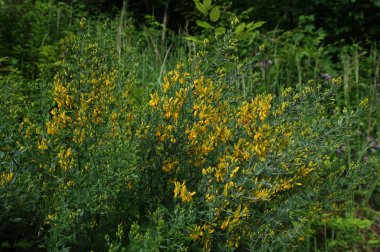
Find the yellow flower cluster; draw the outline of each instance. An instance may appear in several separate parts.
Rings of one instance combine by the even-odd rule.
[[[272,160],[280,159],[282,154],[293,140],[295,129],[299,130],[297,122],[276,120],[289,108],[290,102],[284,98],[278,105],[273,106],[273,97],[269,95],[259,95],[239,105],[228,97],[225,86],[204,77],[203,73],[195,71],[190,75],[184,71],[180,64],[175,71],[171,71],[163,80],[162,89],[156,91],[152,94],[149,103],[151,111],[159,118],[157,127],[152,127],[157,143],[162,143],[161,149],[172,148],[176,151],[181,148],[181,153],[186,154],[185,158],[174,157],[164,158],[162,165],[162,171],[169,173],[168,180],[174,181],[174,197],[182,199],[183,204],[198,198],[201,202],[206,202],[213,211],[208,215],[209,219],[201,221],[200,225],[195,225],[190,234],[191,239],[201,241],[205,250],[209,249],[214,231],[225,235],[227,244],[232,248],[238,247],[242,237],[247,237],[248,233],[246,222],[251,218],[250,209],[255,209],[258,204],[267,204],[284,192],[303,185],[306,177],[317,168],[317,164],[307,163],[301,158],[296,159],[291,167],[286,163],[273,164],[278,171],[273,175],[265,172],[268,157]],[[200,180],[204,181],[202,190],[198,192],[189,192],[186,187],[184,180]],[[286,97],[291,93],[291,89],[284,89],[282,96]],[[178,160],[187,160],[183,164]]]
[[[186,79],[189,75],[189,73],[183,71],[183,64],[178,64],[177,69],[168,73],[168,76],[164,77],[164,82],[162,87],[163,94],[160,96],[157,91],[151,94],[149,104],[153,110],[159,109],[161,115],[165,120],[165,125],[158,125],[157,130],[155,134],[160,142],[164,142],[165,140],[169,140],[174,143],[177,141],[174,132],[178,124],[178,119],[181,112],[186,101],[190,89],[182,86],[185,84]],[[180,86],[177,90],[172,89],[176,83]]]
[[[167,173],[172,171],[176,169],[178,167],[179,163],[179,161],[178,160],[168,159],[163,162],[163,165],[162,170]]]
[[[120,130],[127,128],[120,124],[121,111],[125,112],[126,106],[121,105],[123,99],[115,95],[116,71],[112,70],[100,65],[100,61],[94,57],[94,65],[80,65],[85,69],[100,69],[102,70],[82,71],[74,75],[64,70],[55,76],[53,98],[56,103],[56,107],[51,110],[52,119],[46,122],[46,133],[51,138],[47,139],[42,138],[38,142],[38,150],[45,151],[51,144],[58,152],[59,167],[65,171],[72,170],[73,166],[82,162],[81,167],[85,167],[86,160],[76,160],[79,156],[83,157],[85,155],[77,153],[85,152],[89,147],[88,143],[97,145],[102,143],[102,138],[116,138],[124,136],[127,132]],[[95,57],[99,45],[95,44],[88,45],[89,52],[93,53]],[[68,148],[62,148],[62,146],[70,146],[74,149]],[[71,155],[73,149],[78,155]],[[122,117],[128,117],[128,111]],[[120,92],[121,97],[124,92]]]
[[[40,150],[42,152],[48,149],[48,145],[47,145],[49,142],[49,140],[43,139],[42,140],[38,142],[38,147],[37,145],[38,150]]]
[[[67,171],[72,169],[75,162],[74,157],[73,157],[71,148],[67,148],[67,149],[62,148],[60,152],[58,154],[58,162],[62,170]]]
[[[2,186],[6,184],[6,183],[10,183],[13,179],[14,177],[14,173],[12,172],[2,172],[0,176],[0,186]]]
[[[213,227],[212,229],[212,226],[205,224],[204,224],[201,226],[195,225],[195,226],[192,230],[189,236],[194,240],[200,240],[203,245],[205,250],[209,250],[212,240],[212,235],[214,232],[215,231]]]
[[[181,182],[175,181],[174,182],[174,187],[175,185],[174,192],[174,197],[176,198],[180,198],[185,203],[187,203],[193,200],[193,196],[197,193],[195,192],[189,192],[187,189],[185,182],[179,183]]]
[[[238,122],[242,124],[242,125],[246,130],[247,134],[253,133],[252,132],[252,128],[260,122],[263,122],[268,115],[269,111],[271,107],[272,96],[268,95],[264,96],[260,95],[248,102],[244,102],[240,107],[238,114]]]

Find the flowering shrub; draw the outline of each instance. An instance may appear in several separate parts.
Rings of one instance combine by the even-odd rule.
[[[117,230],[122,223],[128,227],[130,221],[124,220],[123,215],[135,211],[136,206],[129,206],[131,197],[137,176],[134,165],[133,147],[130,145],[132,113],[133,109],[129,97],[130,84],[133,77],[133,66],[125,73],[120,72],[119,64],[110,64],[117,56],[115,51],[105,45],[101,39],[96,39],[88,33],[66,39],[64,50],[67,55],[62,63],[61,70],[55,77],[52,95],[55,105],[50,111],[51,117],[46,121],[44,130],[39,136],[36,148],[42,157],[40,161],[40,168],[47,174],[43,182],[47,190],[46,195],[51,196],[52,205],[44,217],[44,223],[46,227],[46,246],[50,249],[63,249],[69,247],[74,247],[86,250],[90,248],[104,249],[106,245],[105,236],[109,233],[113,235],[113,230]],[[86,26],[86,21],[82,19],[82,26]],[[125,65],[134,63],[121,62]],[[104,218],[111,218],[107,222]]]
[[[161,89],[154,91],[150,96],[149,107],[149,120],[140,136],[144,152],[148,152],[147,168],[154,180],[150,180],[148,187],[161,187],[152,198],[161,198],[160,202],[166,202],[167,208],[178,206],[185,209],[196,209],[196,215],[190,229],[183,230],[191,239],[205,250],[244,248],[264,250],[271,248],[286,248],[302,241],[306,230],[303,226],[316,214],[324,212],[328,209],[331,214],[338,211],[339,196],[335,194],[329,195],[325,192],[330,186],[341,192],[345,186],[353,186],[341,175],[351,173],[336,151],[347,140],[355,115],[346,111],[340,111],[334,108],[333,93],[340,80],[334,79],[329,87],[325,88],[310,81],[307,86],[285,89],[278,97],[262,94],[242,102],[240,98],[229,96],[228,85],[207,77],[199,70],[185,72],[184,65],[180,63],[175,70],[169,72],[163,80]],[[167,198],[173,198],[172,202]]]
[[[309,237],[311,226],[329,222],[339,212],[347,194],[371,173],[371,168],[362,169],[360,165],[346,159],[347,147],[357,120],[357,114],[337,106],[333,98],[341,80],[335,79],[320,84],[312,81],[270,94],[251,90],[240,95],[241,74],[256,58],[240,62],[237,56],[236,40],[226,35],[223,41],[226,45],[209,52],[201,52],[186,65],[181,62],[164,76],[159,86],[144,97],[134,94],[144,89],[148,92],[149,87],[136,88],[136,62],[132,49],[115,46],[113,34],[103,27],[98,27],[104,36],[94,36],[83,18],[81,25],[87,32],[69,36],[62,42],[64,55],[50,91],[51,99],[45,97],[36,116],[18,116],[22,108],[0,104],[0,111],[6,111],[8,120],[1,128],[0,157],[5,159],[0,164],[0,221],[5,224],[0,227],[0,234],[7,243],[0,245],[15,249],[20,236],[30,240],[20,242],[27,249],[37,245],[50,250],[171,251],[295,250]]]

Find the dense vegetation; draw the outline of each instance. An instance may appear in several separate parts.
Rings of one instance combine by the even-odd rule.
[[[380,165],[379,154],[380,84],[379,80],[380,56],[377,42],[380,27],[377,21],[380,5],[378,0],[358,1],[224,1],[220,0],[186,1],[96,1],[0,0],[0,143],[0,250],[55,251],[355,251],[375,251],[380,248]]]

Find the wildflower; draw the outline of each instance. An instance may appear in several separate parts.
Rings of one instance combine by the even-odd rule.
[[[214,200],[215,196],[211,194],[206,194],[205,198],[207,202],[210,202]]]
[[[342,77],[337,77],[339,78],[332,78],[331,81],[333,85],[340,86],[342,83]]]
[[[59,119],[61,120],[63,127],[65,127],[67,122],[71,122],[71,118],[68,116],[67,116],[65,111],[64,110],[61,114],[60,112]]]
[[[183,62],[181,62],[176,65],[177,70],[179,70],[179,71],[183,69],[184,69],[184,65]]]
[[[263,188],[265,189],[260,189],[255,192],[253,196],[254,199],[257,200],[269,200],[270,196],[270,190],[267,188]]]
[[[170,87],[170,83],[167,77],[164,77],[164,83],[162,85],[163,91],[166,92]]]
[[[197,225],[192,229],[191,235],[190,233],[190,237],[194,240],[197,240],[201,238],[204,234],[202,230],[202,227],[201,227]]]
[[[197,193],[195,192],[188,192],[185,184],[183,183],[181,190],[181,192],[180,196],[184,203],[186,203],[192,201],[192,197]]]
[[[327,73],[322,73],[324,74],[320,74],[319,78],[323,79],[327,81],[331,81],[332,77],[331,75]]]
[[[158,105],[159,101],[159,97],[157,93],[158,92],[154,92],[154,93],[150,95],[151,98],[149,102],[149,105],[154,108]]]
[[[359,104],[359,107],[363,108],[367,108],[368,104],[368,98],[364,98],[366,99],[361,100]]]
[[[237,184],[231,181],[229,182],[227,182],[224,186],[223,195],[226,197],[228,197],[228,191],[229,189],[234,187],[234,186]]]
[[[177,168],[179,164],[179,161],[175,160],[177,161],[165,160],[163,163],[163,165],[162,170],[167,173]]]
[[[188,203],[188,202],[192,201],[192,197],[197,193],[195,192],[191,192],[187,191],[187,188],[184,181],[181,185],[181,183],[177,181],[174,182],[175,187],[174,190],[174,195],[176,199],[177,197],[181,198],[184,203]]]
[[[73,140],[75,143],[82,144],[85,142],[85,130],[84,128],[81,130],[77,128],[74,131],[74,135]]]
[[[105,83],[106,87],[109,87],[110,86],[110,82],[109,79],[106,79]]]
[[[231,217],[229,217],[223,221],[220,228],[222,229],[220,230],[224,230],[229,226]]]
[[[56,213],[54,214],[48,214],[45,221],[46,224],[51,224],[51,222],[55,220],[57,218],[57,214]]]
[[[49,121],[46,123],[47,129],[47,134],[50,135],[57,135],[58,133],[58,128],[56,124],[53,122]]]
[[[67,148],[69,149],[63,149],[58,153],[59,163],[61,168],[66,171],[67,170],[71,169],[72,163],[73,163],[73,159],[71,157],[72,155],[71,148]]]
[[[38,150],[42,151],[42,152],[48,149],[47,142],[45,139],[42,139],[42,140],[38,142]]]
[[[14,177],[14,173],[12,172],[2,172],[0,178],[0,186],[4,186],[3,185],[12,181]]]
[[[174,196],[176,199],[179,194],[181,190],[181,183],[177,181],[175,181],[174,184],[175,188],[174,189]]]
[[[86,22],[87,22],[86,18],[82,17],[80,21],[80,27],[83,28],[86,26]]]
[[[234,178],[234,177],[237,173],[239,171],[240,167],[235,167],[237,168],[234,168],[230,175],[230,178]]]

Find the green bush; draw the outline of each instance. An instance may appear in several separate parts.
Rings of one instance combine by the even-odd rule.
[[[242,43],[239,36],[247,33],[252,36],[251,23],[234,23],[233,30],[215,36],[215,29],[196,54],[181,38],[171,40],[181,44],[168,47],[156,40],[159,28],[150,28],[139,34],[129,23],[130,19],[124,10],[117,20],[98,21],[82,19],[63,37],[50,38],[47,44],[38,48],[39,58],[27,72],[19,63],[9,64],[8,58],[0,58],[6,69],[0,76],[0,222],[0,249],[48,250],[171,251],[229,251],[252,250],[257,251],[339,249],[357,248],[362,250],[377,246],[378,240],[370,229],[377,223],[376,206],[378,175],[376,152],[377,99],[375,94],[377,58],[376,49],[366,58],[359,47],[348,47],[339,53],[342,66],[334,66],[330,48],[321,45],[324,33],[309,26],[310,16],[300,20],[300,28],[277,37],[275,33]],[[218,2],[202,1],[197,8],[205,7],[212,24],[229,25],[230,20],[215,16]],[[331,77],[321,78],[320,72],[333,73]],[[341,68],[345,71],[342,78],[336,78]],[[373,95],[365,99],[367,90],[373,90]],[[373,85],[368,85],[368,79],[375,80]],[[37,8],[46,4],[38,1]]]
[[[141,130],[141,159],[144,177],[149,179],[141,183],[142,189],[150,198],[146,208],[154,210],[154,206],[164,204],[168,209],[181,208],[191,210],[195,215],[191,228],[182,231],[191,237],[193,242],[188,241],[188,246],[194,247],[194,242],[207,251],[236,248],[262,250],[286,248],[296,248],[308,231],[303,227],[320,213],[333,215],[339,213],[339,205],[348,197],[345,193],[360,184],[361,167],[356,165],[346,166],[345,156],[339,150],[350,137],[358,116],[346,109],[340,110],[334,103],[335,90],[342,80],[335,79],[323,86],[312,81],[308,84],[286,89],[277,97],[264,94],[244,101],[241,97],[231,96],[234,83],[224,83],[225,76],[216,74],[206,78],[201,69],[209,67],[199,60],[187,73],[181,63],[163,79],[162,87],[151,94],[150,110]]]

